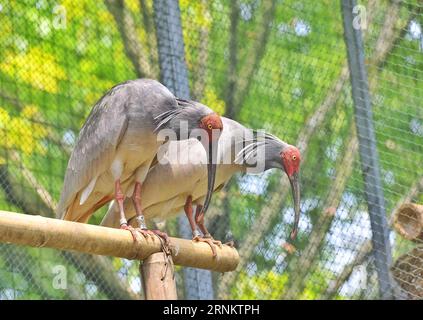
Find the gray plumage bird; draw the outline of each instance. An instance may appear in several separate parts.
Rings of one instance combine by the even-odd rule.
[[[147,220],[164,220],[184,211],[189,219],[194,239],[207,242],[212,248],[214,256],[216,252],[213,245],[221,243],[212,238],[204,223],[204,215],[202,211],[202,204],[207,193],[206,165],[207,159],[206,154],[198,141],[192,139],[183,141],[175,141],[162,145],[158,154],[162,154],[162,159],[150,169],[144,183],[145,188],[142,206]],[[269,134],[262,135],[262,139],[252,130],[245,127],[233,120],[222,117],[224,129],[220,137],[217,158],[218,162],[216,176],[215,191],[221,190],[235,173],[251,171],[260,172],[274,168],[281,169],[285,171],[291,184],[294,202],[295,220],[291,238],[296,237],[300,213],[300,197],[299,178],[300,154],[297,148]],[[101,224],[108,227],[119,227],[119,208],[115,202],[109,209]],[[136,214],[132,202],[127,199],[124,204],[126,217],[131,223],[133,218]],[[190,155],[188,163],[180,161],[185,153]],[[193,211],[192,205],[197,205],[195,217]],[[199,237],[198,227],[205,237]]]
[[[205,131],[206,135],[195,137],[201,140],[201,144],[208,156],[208,178],[209,190],[205,205],[207,209],[213,189],[216,168],[213,149],[216,144],[223,126],[220,117],[208,107],[196,102],[178,99],[164,86],[155,80],[139,79],[117,85],[110,90],[96,103],[81,130],[75,146],[69,160],[57,213],[58,217],[62,219],[86,223],[95,210],[115,198],[120,210],[120,228],[129,229],[135,238],[134,229],[128,225],[125,217],[123,203],[125,196],[132,196],[140,233],[146,235],[152,232],[147,230],[142,212],[142,185],[159,147],[164,142],[158,138],[159,130],[168,129],[175,134],[176,140],[187,139],[196,128]],[[184,127],[187,132],[183,132]]]

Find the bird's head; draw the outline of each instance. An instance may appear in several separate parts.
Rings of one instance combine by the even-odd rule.
[[[234,144],[238,147],[242,146],[241,150],[237,152],[234,160],[234,164],[242,166],[246,172],[253,172],[258,173],[266,170],[275,168],[284,170],[287,175],[290,182],[294,203],[295,218],[294,222],[294,226],[290,236],[293,241],[296,238],[300,215],[300,188],[299,177],[301,157],[300,151],[295,147],[281,140],[272,134],[260,132],[255,130],[247,129],[238,124],[231,124],[241,130],[233,130],[229,124],[226,133],[234,132],[234,135],[239,135],[241,141]],[[253,171],[249,170],[253,165]]]
[[[206,212],[209,205],[214,188],[215,177],[216,173],[217,153],[218,141],[223,129],[223,124],[220,116],[204,105],[195,101],[180,99],[176,99],[178,107],[164,112],[155,117],[156,123],[156,132],[162,129],[169,129],[177,140],[182,140],[195,137],[201,142],[207,154],[208,158],[207,169],[208,167],[208,189],[205,202],[203,206],[203,212]],[[165,134],[161,137],[165,141],[169,137]]]
[[[207,132],[208,137],[210,142],[214,142],[219,138],[221,133],[223,129],[223,124],[221,118],[218,114],[214,113],[211,113],[201,118],[199,123],[199,127]]]
[[[298,175],[299,173],[301,157],[300,152],[296,147],[289,145],[283,149],[280,154],[281,162],[285,171],[287,175],[290,179],[295,175]]]
[[[223,128],[223,124],[220,116],[216,113],[209,113],[201,118],[198,126],[202,129],[207,133],[207,143],[202,142],[206,150],[208,157],[208,188],[206,198],[203,207],[203,212],[204,214],[207,210],[211,200],[212,194],[214,190],[215,178],[217,166],[217,155],[218,141],[221,135]]]
[[[255,141],[249,145],[244,150],[247,155],[247,159],[243,159],[244,166],[247,161],[248,163],[248,157],[255,154],[260,160],[260,154],[263,154],[261,151],[251,152],[251,150],[258,150],[261,148],[264,150],[264,170],[275,168],[284,170],[290,182],[294,202],[295,220],[293,229],[290,236],[293,241],[296,238],[300,215],[300,188],[299,177],[301,157],[300,151],[296,147],[286,143],[271,134],[265,134],[265,138],[264,141]]]
[[[292,231],[290,236],[293,241],[297,234],[300,215],[300,196],[299,175],[301,158],[300,151],[295,147],[291,145],[285,146],[280,153],[280,160],[290,182],[291,186],[294,203],[295,219],[294,223],[294,227]]]
[[[172,116],[170,128],[178,132],[180,129],[181,121],[184,121],[188,123],[188,132],[190,136],[198,139],[203,146],[207,154],[208,160],[207,166],[208,174],[208,188],[203,210],[204,214],[207,211],[214,188],[215,176],[216,175],[217,153],[218,141],[223,129],[223,124],[220,116],[208,107],[198,102],[181,99],[176,99],[179,107],[176,110]]]

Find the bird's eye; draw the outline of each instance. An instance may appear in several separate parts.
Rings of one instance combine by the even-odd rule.
[[[293,162],[294,161],[298,158],[294,155],[292,157]]]
[[[209,130],[212,130],[213,127],[212,124],[208,124],[207,126]]]

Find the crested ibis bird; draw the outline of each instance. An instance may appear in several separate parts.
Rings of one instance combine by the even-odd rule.
[[[204,214],[201,207],[203,200],[207,193],[206,184],[206,172],[205,167],[206,155],[197,140],[190,140],[170,142],[162,146],[158,154],[162,154],[162,159],[150,169],[144,182],[144,188],[142,208],[147,220],[165,220],[184,210],[188,218],[193,234],[193,240],[205,241],[210,245],[214,255],[216,255],[215,244],[220,245],[220,241],[214,241],[204,224]],[[300,214],[300,198],[299,177],[300,155],[299,149],[267,133],[261,141],[255,138],[251,138],[253,131],[230,119],[222,117],[224,129],[220,137],[217,157],[218,161],[215,186],[214,191],[220,190],[236,172],[246,172],[255,163],[251,159],[256,155],[256,162],[261,162],[261,166],[256,166],[256,172],[264,171],[273,168],[283,169],[286,173],[291,184],[294,203],[295,216],[294,227],[291,233],[292,240],[296,237]],[[101,224],[108,227],[119,227],[119,207],[114,203],[110,207]],[[131,201],[125,201],[125,214],[129,221],[136,215]],[[193,217],[193,204],[197,205],[195,217]],[[183,161],[183,156],[189,154],[189,161]],[[239,152],[235,152],[236,148],[240,143],[242,147]],[[200,237],[199,228],[205,237]]]
[[[207,169],[208,179],[208,189],[204,209],[208,206],[213,190],[216,168],[216,161],[213,157],[213,146],[217,146],[217,141],[223,128],[221,119],[213,110],[199,103],[176,98],[167,88],[157,81],[149,79],[137,79],[118,84],[108,91],[93,107],[81,130],[69,160],[57,212],[58,218],[80,222],[87,222],[93,212],[114,198],[119,208],[119,224],[121,228],[129,230],[136,241],[136,231],[146,236],[155,233],[163,238],[163,234],[156,230],[152,231],[147,229],[142,211],[143,183],[159,147],[164,141],[159,139],[160,130],[165,129],[175,132],[175,140],[188,139],[191,133],[197,129],[205,133],[205,137],[197,134],[195,139],[201,140],[200,145],[208,155]],[[126,196],[132,196],[138,228],[135,229],[126,222],[123,203]],[[187,133],[182,132],[185,125]]]

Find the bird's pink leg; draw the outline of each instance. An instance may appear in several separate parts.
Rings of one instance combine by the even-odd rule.
[[[213,257],[217,256],[215,245],[212,240],[208,238],[202,237],[200,232],[198,231],[194,218],[193,214],[192,201],[192,196],[189,196],[186,200],[185,207],[184,205],[184,210],[190,224],[192,231],[193,237],[193,241],[206,242],[211,248]]]
[[[134,228],[129,225],[125,216],[124,210],[124,206],[123,204],[125,199],[125,195],[123,193],[121,189],[120,181],[119,179],[115,181],[115,199],[117,202],[119,207],[120,215],[120,229],[126,230],[130,231],[134,241],[137,241],[137,236]]]
[[[156,235],[161,238],[165,241],[165,245],[168,246],[170,242],[168,235],[166,233],[159,230],[149,230],[147,227],[145,220],[144,214],[142,213],[141,200],[141,187],[142,187],[141,183],[137,182],[136,182],[133,196],[132,198],[136,213],[136,219],[140,228],[135,229],[145,237],[152,236]]]
[[[195,221],[199,228],[203,234],[204,235],[203,238],[208,239],[214,244],[219,245],[217,246],[222,247],[222,245],[221,241],[217,240],[214,239],[209,232],[205,225],[204,220],[204,213],[202,209],[204,207],[201,205],[197,205],[195,217]]]
[[[193,237],[200,234],[196,227],[195,221],[194,220],[192,204],[192,196],[188,196],[185,203],[184,208],[184,210],[190,224],[191,229],[192,231]]]

